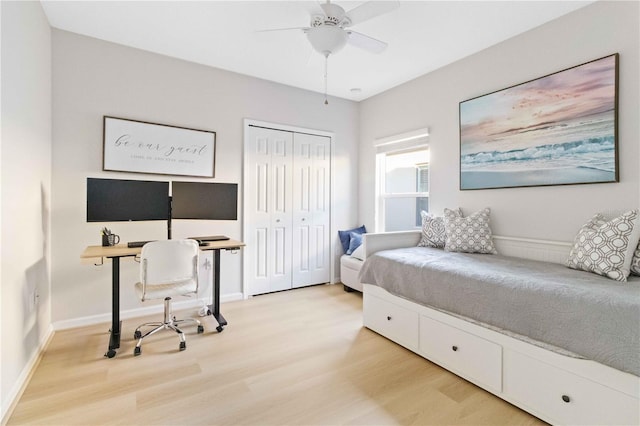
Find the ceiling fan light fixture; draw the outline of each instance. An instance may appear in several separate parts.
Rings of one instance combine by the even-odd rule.
[[[335,26],[321,26],[310,28],[307,32],[307,37],[313,48],[318,52],[326,56],[330,54],[334,54],[344,47],[347,41],[348,37],[347,33],[342,28]]]

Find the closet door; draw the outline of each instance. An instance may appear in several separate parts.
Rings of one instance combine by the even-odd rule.
[[[292,286],[296,288],[330,281],[330,173],[330,138],[322,136],[294,133],[293,192],[293,279]]]
[[[248,293],[252,295],[287,289],[291,288],[292,278],[292,191],[293,137],[291,132],[280,131],[251,126],[248,129],[248,137],[245,149],[246,165],[244,190],[246,194],[245,200],[246,240],[247,273]]]

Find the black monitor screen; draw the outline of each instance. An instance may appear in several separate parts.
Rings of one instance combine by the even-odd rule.
[[[173,181],[172,184],[172,218],[177,219],[197,219],[220,220],[237,220],[237,203],[238,191],[237,184],[227,183],[180,182]]]
[[[169,182],[87,178],[87,222],[136,221],[159,220],[169,220]]]

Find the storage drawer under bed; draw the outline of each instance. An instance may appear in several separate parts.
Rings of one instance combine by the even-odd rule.
[[[636,425],[640,423],[640,406],[637,399],[603,385],[514,351],[506,351],[504,355],[504,393],[522,405],[530,408],[533,413],[542,413],[554,423],[561,424]]]
[[[473,335],[452,326],[422,315],[420,319],[420,352],[423,356],[464,377],[495,392],[502,392],[502,349],[500,345]]]
[[[418,341],[419,337],[418,326],[419,328],[419,318],[417,313],[395,304],[365,293],[364,298],[364,313],[363,322],[366,327],[415,352],[418,350],[419,345]]]

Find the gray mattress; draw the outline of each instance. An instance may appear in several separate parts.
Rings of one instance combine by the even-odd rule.
[[[482,323],[518,336],[554,346],[640,377],[640,277],[633,277],[625,284],[590,273],[573,270],[561,265],[496,255],[453,253],[434,248],[412,247],[378,252],[366,260],[360,272],[360,282],[376,285],[397,296]]]

